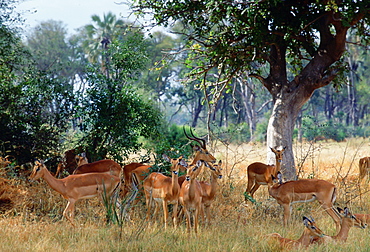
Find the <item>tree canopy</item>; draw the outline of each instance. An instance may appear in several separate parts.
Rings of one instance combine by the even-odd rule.
[[[368,1],[353,1],[349,0],[331,1],[288,1],[278,0],[256,1],[217,1],[213,0],[199,1],[186,0],[182,1],[176,0],[161,2],[154,0],[142,0],[134,2],[134,10],[143,14],[152,13],[156,24],[167,26],[180,20],[184,27],[181,33],[187,36],[189,43],[188,47],[192,69],[188,80],[199,80],[198,85],[206,91],[205,99],[213,102],[213,109],[226,91],[232,90],[233,79],[246,72],[252,77],[257,78],[270,93],[274,104],[268,126],[267,147],[287,146],[282,167],[287,178],[295,178],[295,171],[292,144],[293,129],[298,115],[302,107],[308,100],[316,89],[326,86],[346,69],[343,59],[349,29],[358,36],[358,40],[350,42],[365,46],[369,43],[369,14],[370,6]],[[268,163],[273,162],[273,153],[268,151]],[[263,72],[262,64],[267,64],[269,71]],[[217,73],[216,78],[209,78]]]

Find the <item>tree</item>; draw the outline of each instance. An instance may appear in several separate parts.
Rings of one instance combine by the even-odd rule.
[[[80,143],[90,154],[89,160],[94,161],[106,158],[110,156],[119,161],[123,160],[122,155],[126,156],[132,151],[136,151],[141,147],[139,139],[141,137],[155,139],[158,135],[158,128],[161,123],[161,115],[152,102],[139,95],[133,86],[139,74],[143,69],[147,58],[144,48],[145,42],[141,33],[133,33],[124,40],[113,40],[111,43],[104,56],[108,58],[109,65],[104,65],[111,74],[107,75],[99,70],[101,64],[96,64],[88,73],[88,86],[85,94],[81,95],[79,114],[81,118],[81,128],[84,133]]]
[[[200,79],[200,84],[205,89],[215,105],[226,90],[230,90],[233,78],[245,72],[251,72],[249,76],[257,78],[270,93],[274,104],[268,126],[267,135],[267,147],[283,146],[287,147],[282,165],[282,170],[287,178],[292,179],[296,177],[292,144],[293,129],[298,115],[302,107],[317,89],[329,85],[344,68],[343,55],[345,51],[346,37],[349,30],[353,30],[362,40],[352,42],[365,44],[369,42],[368,28],[370,4],[366,1],[339,0],[335,1],[288,1],[278,0],[256,1],[217,1],[211,0],[199,1],[185,0],[187,1],[173,0],[159,3],[155,0],[141,0],[134,2],[134,10],[143,13],[152,12],[156,24],[167,26],[171,22],[179,20],[184,24],[183,34],[188,36],[189,43],[194,45],[189,47],[198,63],[193,69],[191,77],[196,77]],[[219,76],[216,83],[206,81],[207,74],[212,73],[216,70]],[[273,163],[274,154],[268,150],[267,158],[269,163]],[[261,64],[267,64],[269,68],[267,73],[260,72]],[[291,73],[287,72],[290,65]]]

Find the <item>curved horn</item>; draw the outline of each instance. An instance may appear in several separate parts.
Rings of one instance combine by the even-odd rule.
[[[192,128],[190,128],[190,132],[191,134],[201,146],[203,149],[206,149],[206,141],[203,139],[196,137],[193,133]]]
[[[190,140],[191,140],[195,141],[199,143],[203,149],[206,149],[206,143],[204,139],[201,139],[195,136],[194,135],[191,128],[190,127],[190,132],[192,136],[191,138],[186,132],[185,127],[185,125],[183,128],[185,136]]]

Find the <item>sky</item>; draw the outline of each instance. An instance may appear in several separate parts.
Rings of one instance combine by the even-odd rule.
[[[128,5],[124,4],[117,4],[121,2],[127,2],[127,0],[26,0],[17,6],[17,11],[21,12],[25,11],[22,16],[26,19],[24,26],[25,31],[34,27],[42,21],[46,21],[52,19],[58,21],[63,21],[70,33],[74,33],[74,30],[85,25],[91,23],[91,16],[96,14],[102,17],[104,13],[112,12],[118,17],[127,20],[131,12]],[[129,20],[134,21],[135,17],[132,15]]]

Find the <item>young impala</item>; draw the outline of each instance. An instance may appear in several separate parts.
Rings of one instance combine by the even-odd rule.
[[[310,219],[304,216],[303,218],[303,222],[305,226],[305,228],[300,238],[296,240],[294,240],[287,238],[282,237],[280,234],[276,233],[266,235],[273,238],[279,241],[281,247],[283,248],[290,249],[294,248],[296,249],[300,248],[304,248],[308,246],[312,243],[313,239],[323,237],[325,236],[323,232],[321,230],[316,224],[313,218]]]
[[[74,207],[76,202],[81,199],[87,199],[102,195],[105,192],[108,196],[112,196],[114,191],[120,186],[120,178],[116,176],[104,173],[92,173],[75,175],[71,175],[62,179],[57,179],[50,174],[50,173],[42,161],[36,161],[32,172],[30,176],[30,180],[36,180],[42,177],[47,182],[50,187],[62,195],[68,202],[67,206],[63,212],[63,216],[73,225],[74,211]]]
[[[276,199],[278,203],[284,208],[284,225],[286,226],[290,218],[291,212],[291,204],[299,202],[310,202],[316,200],[320,203],[323,208],[333,219],[336,225],[338,231],[340,227],[340,218],[337,212],[333,207],[336,197],[336,187],[332,184],[324,180],[314,179],[303,179],[294,181],[282,182],[282,174],[278,171],[277,177],[279,182],[275,184],[270,188],[269,193],[272,197]]]
[[[338,211],[341,217],[341,227],[337,235],[333,236],[328,236],[318,237],[313,239],[312,243],[319,243],[319,244],[336,241],[346,242],[350,228],[353,227],[357,227],[362,229],[366,228],[366,224],[362,223],[361,220],[357,219],[355,215],[351,214],[348,208],[346,206],[343,211],[341,208],[338,208]]]
[[[218,190],[218,184],[217,180],[222,178],[221,169],[222,163],[221,159],[218,164],[213,164],[213,165],[206,162],[204,162],[204,165],[211,170],[211,173],[210,182],[200,181],[199,182],[202,188],[202,203],[203,207],[206,217],[206,223],[210,225],[210,219],[211,215],[210,208],[215,198],[217,190]],[[204,214],[202,210],[202,215],[203,221],[204,223]]]
[[[159,209],[159,204],[161,203],[163,208],[164,216],[164,220],[165,228],[167,228],[168,214],[168,204],[173,204],[173,217],[174,227],[177,227],[177,213],[180,187],[178,183],[178,173],[181,166],[187,166],[186,162],[182,160],[182,156],[178,159],[170,159],[167,155],[163,155],[164,159],[172,164],[171,169],[172,177],[168,177],[160,173],[154,172],[152,173],[145,179],[143,184],[147,207],[147,221],[150,217],[152,204],[156,204],[155,205],[154,217],[156,217]]]
[[[247,169],[248,179],[248,185],[245,192],[246,194],[249,193],[252,198],[254,194],[261,185],[268,185],[269,189],[273,183],[271,175],[275,177],[280,170],[282,160],[283,156],[283,152],[285,151],[286,147],[281,150],[276,150],[278,149],[269,147],[273,153],[274,152],[276,159],[276,165],[267,165],[260,162],[256,162],[249,165]],[[247,197],[246,200],[247,202]]]
[[[199,174],[201,170],[201,166],[203,165],[203,161],[197,161],[196,165],[192,165],[188,167],[186,178],[181,187],[180,191],[179,200],[184,210],[186,218],[187,226],[187,231],[190,235],[191,225],[191,215],[193,215],[193,219],[194,229],[195,233],[197,233],[198,225],[199,214],[201,213],[202,207],[202,188],[196,178]]]

